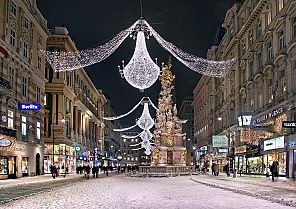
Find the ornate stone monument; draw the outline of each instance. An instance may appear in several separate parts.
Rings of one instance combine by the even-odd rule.
[[[185,135],[182,131],[182,121],[179,120],[177,116],[177,111],[176,104],[173,104],[172,96],[171,92],[174,87],[172,84],[175,78],[171,71],[172,63],[169,61],[167,65],[166,64],[163,70],[163,74],[160,76],[161,86],[161,90],[158,102],[158,109],[156,113],[156,121],[154,135],[155,143],[152,149],[152,153],[151,166],[186,166],[186,149],[184,145]]]

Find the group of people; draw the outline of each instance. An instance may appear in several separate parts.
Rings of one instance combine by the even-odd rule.
[[[60,175],[64,177],[65,179],[67,172],[68,174],[68,168],[66,167],[65,166],[63,163],[61,167],[58,166],[57,168],[55,165],[50,165],[50,172],[52,176],[53,179],[54,177],[54,179]]]

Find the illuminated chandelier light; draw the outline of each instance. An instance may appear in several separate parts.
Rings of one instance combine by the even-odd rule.
[[[129,35],[138,23],[137,21],[130,27],[122,31],[118,34],[112,39],[108,42],[104,44],[97,47],[79,51],[69,52],[60,52],[42,51],[45,55],[47,60],[52,67],[56,71],[64,71],[77,69],[91,65],[102,61],[111,55],[121,44]]]
[[[148,106],[148,103],[145,103],[144,106],[143,111],[141,116],[138,121],[137,119],[137,124],[140,128],[144,130],[148,130],[152,128],[153,127],[155,123],[150,114]]]
[[[146,89],[153,85],[157,80],[160,74],[160,68],[151,58],[149,54],[146,46],[145,37],[144,31],[138,31],[137,34],[136,44],[133,56],[129,62],[125,67],[123,64],[123,70],[122,68],[121,70],[119,65],[119,69],[121,73],[128,83],[132,86],[141,90]]]
[[[188,53],[180,49],[169,42],[164,40],[145,20],[145,23],[152,34],[157,41],[163,48],[169,52],[182,63],[186,66],[192,70],[205,75],[213,77],[224,77],[233,64],[235,59],[232,59],[224,61],[219,61],[207,60]]]

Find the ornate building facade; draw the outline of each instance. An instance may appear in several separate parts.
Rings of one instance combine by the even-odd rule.
[[[296,169],[292,164],[295,159],[294,134],[294,129],[282,127],[283,121],[296,121],[295,102],[296,85],[294,81],[296,74],[296,0],[249,0],[237,3],[227,12],[223,25],[225,31],[215,46],[208,51],[208,58],[216,60],[235,58],[235,62],[227,76],[221,79],[215,78],[209,78],[206,84],[208,93],[210,126],[212,130],[210,136],[217,134],[226,134],[229,140],[229,151],[226,159],[230,163],[232,168],[247,173],[265,174],[268,170],[268,166],[274,161],[279,161],[279,174],[290,178]],[[244,115],[252,115],[250,125],[238,124],[238,117]],[[266,145],[271,144],[281,144],[272,148]],[[212,156],[217,156],[216,151],[211,152]],[[211,149],[211,140],[207,146]],[[222,120],[217,120],[218,116]]]
[[[107,101],[102,92],[96,89],[92,82],[86,73],[82,68],[74,71],[58,72],[54,72],[51,67],[47,64],[45,74],[48,81],[45,86],[46,98],[46,102],[45,106],[46,110],[44,137],[45,144],[44,157],[45,155],[44,166],[45,172],[49,172],[49,165],[54,164],[57,166],[65,165],[69,172],[73,172],[78,165],[89,164],[96,164],[100,163],[99,155],[103,155],[104,129],[103,117],[104,111],[104,105]],[[51,34],[47,41],[47,50],[52,51],[77,51],[75,44],[70,37],[66,28],[62,27],[55,27],[51,32]]]
[[[0,179],[39,175],[43,173],[43,116],[45,88],[45,58],[40,51],[46,49],[46,40],[48,36],[47,22],[38,10],[35,0],[2,0],[0,3],[0,88],[1,100],[0,104],[1,114],[0,139],[1,143],[0,148]],[[21,109],[21,104],[38,104],[36,110]]]
[[[195,162],[196,158],[195,152],[196,150],[196,143],[194,137],[194,118],[192,102],[193,104],[193,97],[186,97],[182,102],[178,115],[179,118],[186,121],[187,122],[182,124],[182,129],[185,134],[186,132],[186,136],[185,145],[187,151],[187,155],[186,159],[187,159],[186,165],[191,165]]]

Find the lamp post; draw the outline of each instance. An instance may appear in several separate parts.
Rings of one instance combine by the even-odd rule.
[[[54,166],[54,156],[55,152],[54,147],[55,142],[54,144],[55,140],[54,135],[54,128],[52,125],[52,129],[53,137],[52,135],[53,141],[53,159],[52,162]],[[63,115],[62,116],[61,122],[64,123],[65,122],[64,115],[62,112],[57,112],[53,114],[53,118],[54,118],[59,114]],[[58,125],[58,119],[55,120],[55,125]]]

